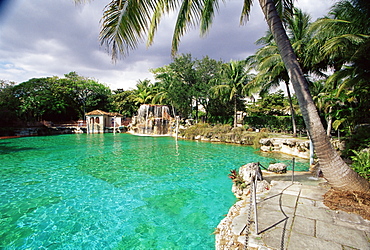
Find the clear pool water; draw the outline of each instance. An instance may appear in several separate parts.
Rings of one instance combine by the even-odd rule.
[[[168,137],[140,137],[127,134],[101,134],[93,135],[79,134],[42,137],[30,137],[0,140],[0,249],[214,249],[214,229],[235,201],[231,188],[232,183],[227,176],[230,169],[237,168],[246,163],[259,161],[266,165],[270,162],[280,160],[264,157],[255,153],[252,147],[188,141],[177,141]],[[297,163],[296,168],[303,170],[307,165],[306,161]],[[289,162],[289,158],[282,161]]]

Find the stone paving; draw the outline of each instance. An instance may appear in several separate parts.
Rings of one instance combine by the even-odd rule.
[[[285,181],[272,181],[270,191],[262,194],[257,194],[258,234],[256,232],[254,223],[250,226],[249,245],[249,249],[256,249],[260,250],[275,249],[302,250],[300,249],[319,250],[342,250],[351,249],[370,250],[370,221],[362,218],[361,216],[340,211],[329,210],[323,203],[323,195],[327,192],[328,188],[323,187],[311,182],[308,186],[299,182]],[[241,247],[245,242],[245,234],[243,231],[248,217],[249,203],[245,201],[244,205],[241,206],[237,215],[232,219],[231,226],[232,234],[237,235],[237,240],[240,246],[235,245],[229,249],[244,249]]]

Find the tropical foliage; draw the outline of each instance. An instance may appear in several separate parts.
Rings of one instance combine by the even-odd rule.
[[[110,109],[111,103],[111,90],[106,86],[92,79],[79,76],[75,72],[71,72],[63,78],[53,77],[31,79],[18,85],[12,84],[3,85],[0,94],[0,107],[1,113],[10,115],[14,118],[8,121],[7,125],[11,124],[17,119],[21,120],[25,122],[32,121],[50,120],[55,121],[65,121],[83,119],[86,112],[95,109]]]
[[[355,151],[353,151],[354,155],[354,156],[351,157],[353,161],[352,168],[358,173],[365,178],[370,181],[370,151],[368,150],[364,150],[366,151],[359,151],[361,152]]]
[[[85,112],[97,108],[121,112],[132,117],[140,104],[146,103],[170,105],[176,113],[184,118],[202,119],[211,122],[223,122],[236,125],[236,111],[243,111],[261,116],[294,115],[298,105],[307,129],[316,149],[317,156],[325,176],[335,188],[368,191],[370,187],[368,183],[353,172],[332,147],[326,134],[330,136],[332,128],[344,131],[349,138],[354,135],[358,126],[370,122],[370,103],[369,94],[370,64],[368,55],[370,51],[370,4],[364,0],[343,0],[336,3],[327,17],[321,19],[311,24],[308,16],[301,11],[293,8],[293,1],[258,0],[271,32],[260,40],[263,47],[256,54],[246,61],[233,61],[225,63],[205,57],[201,60],[193,59],[190,54],[176,56],[171,64],[153,70],[156,82],[152,83],[148,80],[139,80],[135,89],[113,91],[93,79],[82,77],[73,72],[66,74],[64,78],[53,77],[33,79],[17,85],[2,80],[0,91],[0,110],[8,120],[14,115],[18,118],[26,121],[46,119],[75,119],[82,118]],[[155,32],[163,15],[172,11],[178,11],[172,43],[172,55],[177,51],[181,36],[193,25],[199,25],[202,35],[207,31],[219,6],[219,1],[180,1],[176,0],[148,1],[113,0],[106,6],[103,16],[100,36],[102,44],[106,44],[114,60],[121,55],[126,56],[128,51],[135,48],[146,34],[148,46],[152,43]],[[295,96],[290,96],[290,105],[286,105],[285,96],[278,92],[272,100],[268,90],[281,84],[294,86]],[[245,108],[244,98],[258,90],[263,99],[256,105]],[[252,1],[243,1],[241,24],[249,18]],[[256,77],[249,73],[250,61],[258,73]]]
[[[147,35],[147,45],[153,43],[153,38],[162,16],[172,11],[177,11],[177,17],[172,42],[172,54],[176,54],[181,36],[192,26],[199,25],[202,34],[207,32],[219,7],[219,1],[180,1],[176,0],[152,1],[120,1],[112,0],[106,7],[103,17],[101,33],[101,41],[108,46],[108,50],[112,53],[113,59],[116,59],[118,54],[125,56],[129,50],[135,48],[140,41]],[[308,88],[309,84],[305,76],[304,69],[300,63],[303,58],[298,54],[299,50],[295,52],[284,27],[293,13],[293,1],[289,0],[280,1],[268,0],[259,0],[260,6],[283,61],[293,87],[309,134],[315,148],[320,149],[316,151],[322,170],[330,184],[337,189],[347,189],[361,191],[370,191],[370,184],[350,169],[333,148],[328,139],[327,135]],[[368,4],[365,0],[342,0],[340,4],[350,3],[358,10],[365,10],[365,15],[369,11]],[[253,1],[244,1],[240,18],[242,24],[248,19]],[[367,61],[357,49],[350,58],[354,65],[361,65],[362,61]],[[339,48],[323,40],[320,45],[325,44],[329,50],[334,49],[334,56],[341,55]],[[354,67],[351,71],[352,79],[367,73],[356,69],[361,67]],[[350,42],[363,41],[367,37],[357,35],[355,39],[345,39],[346,45]],[[341,61],[334,60],[327,55],[325,63],[340,66]],[[369,46],[361,47],[361,52],[366,51]],[[311,64],[318,68],[319,61]],[[352,48],[347,45],[348,51]],[[369,15],[364,16],[369,20]],[[348,61],[344,57],[343,62]]]

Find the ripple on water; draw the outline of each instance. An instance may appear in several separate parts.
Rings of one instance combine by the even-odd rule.
[[[266,165],[278,158],[266,158],[254,153],[253,148],[242,146],[206,143],[189,141],[177,141],[168,137],[138,137],[126,134],[110,134],[90,135],[82,134],[41,137],[32,137],[2,140],[0,159],[0,248],[11,249],[35,249],[39,248],[56,249],[214,249],[213,231],[235,200],[231,190],[231,183],[227,176],[230,169],[237,168],[246,163],[259,161]],[[308,162],[300,162],[299,167],[306,167]]]

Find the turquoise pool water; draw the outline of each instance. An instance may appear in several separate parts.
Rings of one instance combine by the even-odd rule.
[[[231,188],[232,183],[227,176],[230,169],[237,168],[246,163],[259,161],[266,165],[270,162],[280,160],[264,157],[255,153],[253,148],[244,146],[218,144],[181,140],[177,142],[171,137],[140,137],[127,134],[100,134],[94,135],[78,134],[42,137],[29,137],[0,140],[0,249],[214,249],[214,229],[235,201]],[[307,162],[297,162],[296,168],[303,170],[308,166]],[[290,158],[283,160],[289,162]]]

